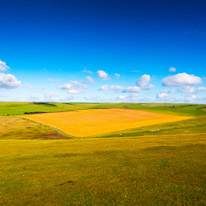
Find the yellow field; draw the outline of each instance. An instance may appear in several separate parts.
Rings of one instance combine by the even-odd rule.
[[[164,123],[178,121],[188,119],[192,117],[179,116],[162,114],[157,113],[134,110],[128,109],[95,109],[93,110],[86,110],[65,112],[51,113],[25,115],[22,117],[32,120],[51,126],[60,130],[68,134],[78,137],[84,137],[98,135],[106,133],[145,126]]]

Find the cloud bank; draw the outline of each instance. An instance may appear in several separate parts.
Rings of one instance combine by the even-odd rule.
[[[162,84],[163,86],[172,87],[188,86],[200,84],[202,83],[202,79],[199,77],[192,74],[192,75],[185,73],[181,73],[171,76],[166,77],[162,80]]]

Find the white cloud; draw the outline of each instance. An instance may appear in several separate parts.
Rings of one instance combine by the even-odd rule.
[[[165,98],[169,98],[170,97],[169,93],[165,92],[160,92],[157,94],[157,98],[161,98],[159,99]]]
[[[126,87],[128,88],[123,88],[123,86],[117,85],[111,85],[110,87],[107,85],[103,85],[98,89],[101,90],[105,91],[109,90],[113,90],[117,92],[130,93],[136,93],[141,92],[141,88],[136,86]]]
[[[17,88],[21,86],[21,81],[18,81],[14,75],[10,74],[8,74],[0,73],[0,88],[9,89]]]
[[[98,102],[99,103],[104,102],[108,102],[107,99],[104,98],[100,96],[96,95],[97,96],[89,96],[91,97],[87,96],[82,97],[82,100],[85,102]]]
[[[126,96],[118,96],[117,99],[120,100],[125,100],[126,98]]]
[[[81,90],[87,88],[87,85],[83,83],[76,81],[70,81],[70,82],[63,85],[59,86],[60,89],[65,90],[70,94],[74,94],[81,93]]]
[[[137,80],[137,85],[140,87],[142,88],[140,89],[147,90],[154,88],[154,85],[150,83],[151,79],[150,75],[145,74],[143,75]]]
[[[195,102],[197,98],[197,96],[195,95],[193,95],[190,97],[183,98],[185,99],[182,101],[189,102]]]
[[[186,93],[195,93],[196,92],[196,88],[190,86],[187,86],[180,88],[178,91]]]
[[[136,101],[138,98],[138,94],[131,94],[127,96],[121,96],[121,95],[116,98],[117,102],[119,100],[126,102],[136,102]]]
[[[120,77],[120,74],[116,73],[115,72],[115,77],[118,78]]]
[[[195,95],[191,95],[193,96],[187,96],[177,99],[176,98],[174,102],[189,103],[201,103],[205,104],[206,102],[206,98],[204,97],[198,97]]]
[[[154,85],[153,84],[149,84],[141,89],[145,90],[149,90],[154,88]]]
[[[67,93],[72,94],[79,94],[81,92],[79,90],[71,89],[67,91],[69,92]]]
[[[206,87],[200,87],[196,88],[191,86],[183,86],[185,87],[181,87],[178,91],[185,93],[197,93],[201,91],[205,91],[206,89]]]
[[[199,91],[205,91],[206,89],[206,87],[201,87],[197,88]]]
[[[128,87],[123,90],[123,92],[128,93],[136,93],[141,92],[141,88],[136,86],[132,86],[134,87]]]
[[[95,81],[92,77],[88,76],[86,78],[87,80],[85,82],[86,84],[91,83],[89,84],[94,84],[95,82]]]
[[[68,83],[65,84],[58,87],[63,90],[67,90],[72,89],[72,84]]]
[[[89,70],[85,69],[81,71],[84,73],[87,73],[92,74],[93,72]]]
[[[6,63],[0,60],[0,71],[5,71],[9,69],[9,68],[6,64]]]
[[[171,72],[176,72],[176,68],[172,67],[170,67],[169,70]]]
[[[119,92],[123,90],[123,87],[119,85],[111,85],[110,87],[111,89],[117,91],[115,92]]]
[[[145,74],[141,76],[140,79],[137,80],[137,84],[138,86],[143,87],[147,86],[150,81],[151,77],[150,79],[150,75]]]
[[[167,92],[173,94],[177,92],[178,91],[174,88],[170,90],[171,91],[166,90]]]
[[[109,90],[109,86],[107,85],[103,85],[98,89],[105,91]]]
[[[83,83],[76,81],[70,81],[71,85],[76,88],[82,89],[87,88],[87,85]]]
[[[202,83],[202,79],[200,77],[192,75],[185,73],[181,73],[171,76],[165,77],[162,81],[162,85],[165,86],[171,87],[174,86],[189,86],[193,85],[200,84]]]
[[[170,90],[165,90],[158,93],[156,97],[158,99],[170,100],[173,98],[169,95],[172,94],[176,93],[176,89],[172,89]]]
[[[107,73],[106,72],[102,70],[98,70],[97,73],[98,77],[103,80],[108,80],[111,78],[109,78]]]

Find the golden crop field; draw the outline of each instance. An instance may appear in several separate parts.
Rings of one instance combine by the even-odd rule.
[[[150,112],[128,109],[118,109],[101,109],[85,110],[64,112],[39,114],[25,115],[23,117],[28,119],[42,123],[60,130],[68,134],[78,137],[83,137],[99,135],[113,132],[128,129],[157,124],[179,121],[191,118],[191,117],[162,114]]]

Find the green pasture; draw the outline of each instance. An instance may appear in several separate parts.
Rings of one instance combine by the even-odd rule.
[[[206,105],[188,104],[169,104],[163,103],[165,104],[155,103],[100,103],[50,103],[36,102],[32,103],[16,102],[12,103],[8,102],[1,102],[0,105],[0,115],[17,115],[38,112],[51,112],[72,111],[76,110],[95,109],[117,108],[121,108],[134,109],[148,111],[162,113],[181,115],[190,116],[197,116],[206,114],[205,107],[206,109]]]

